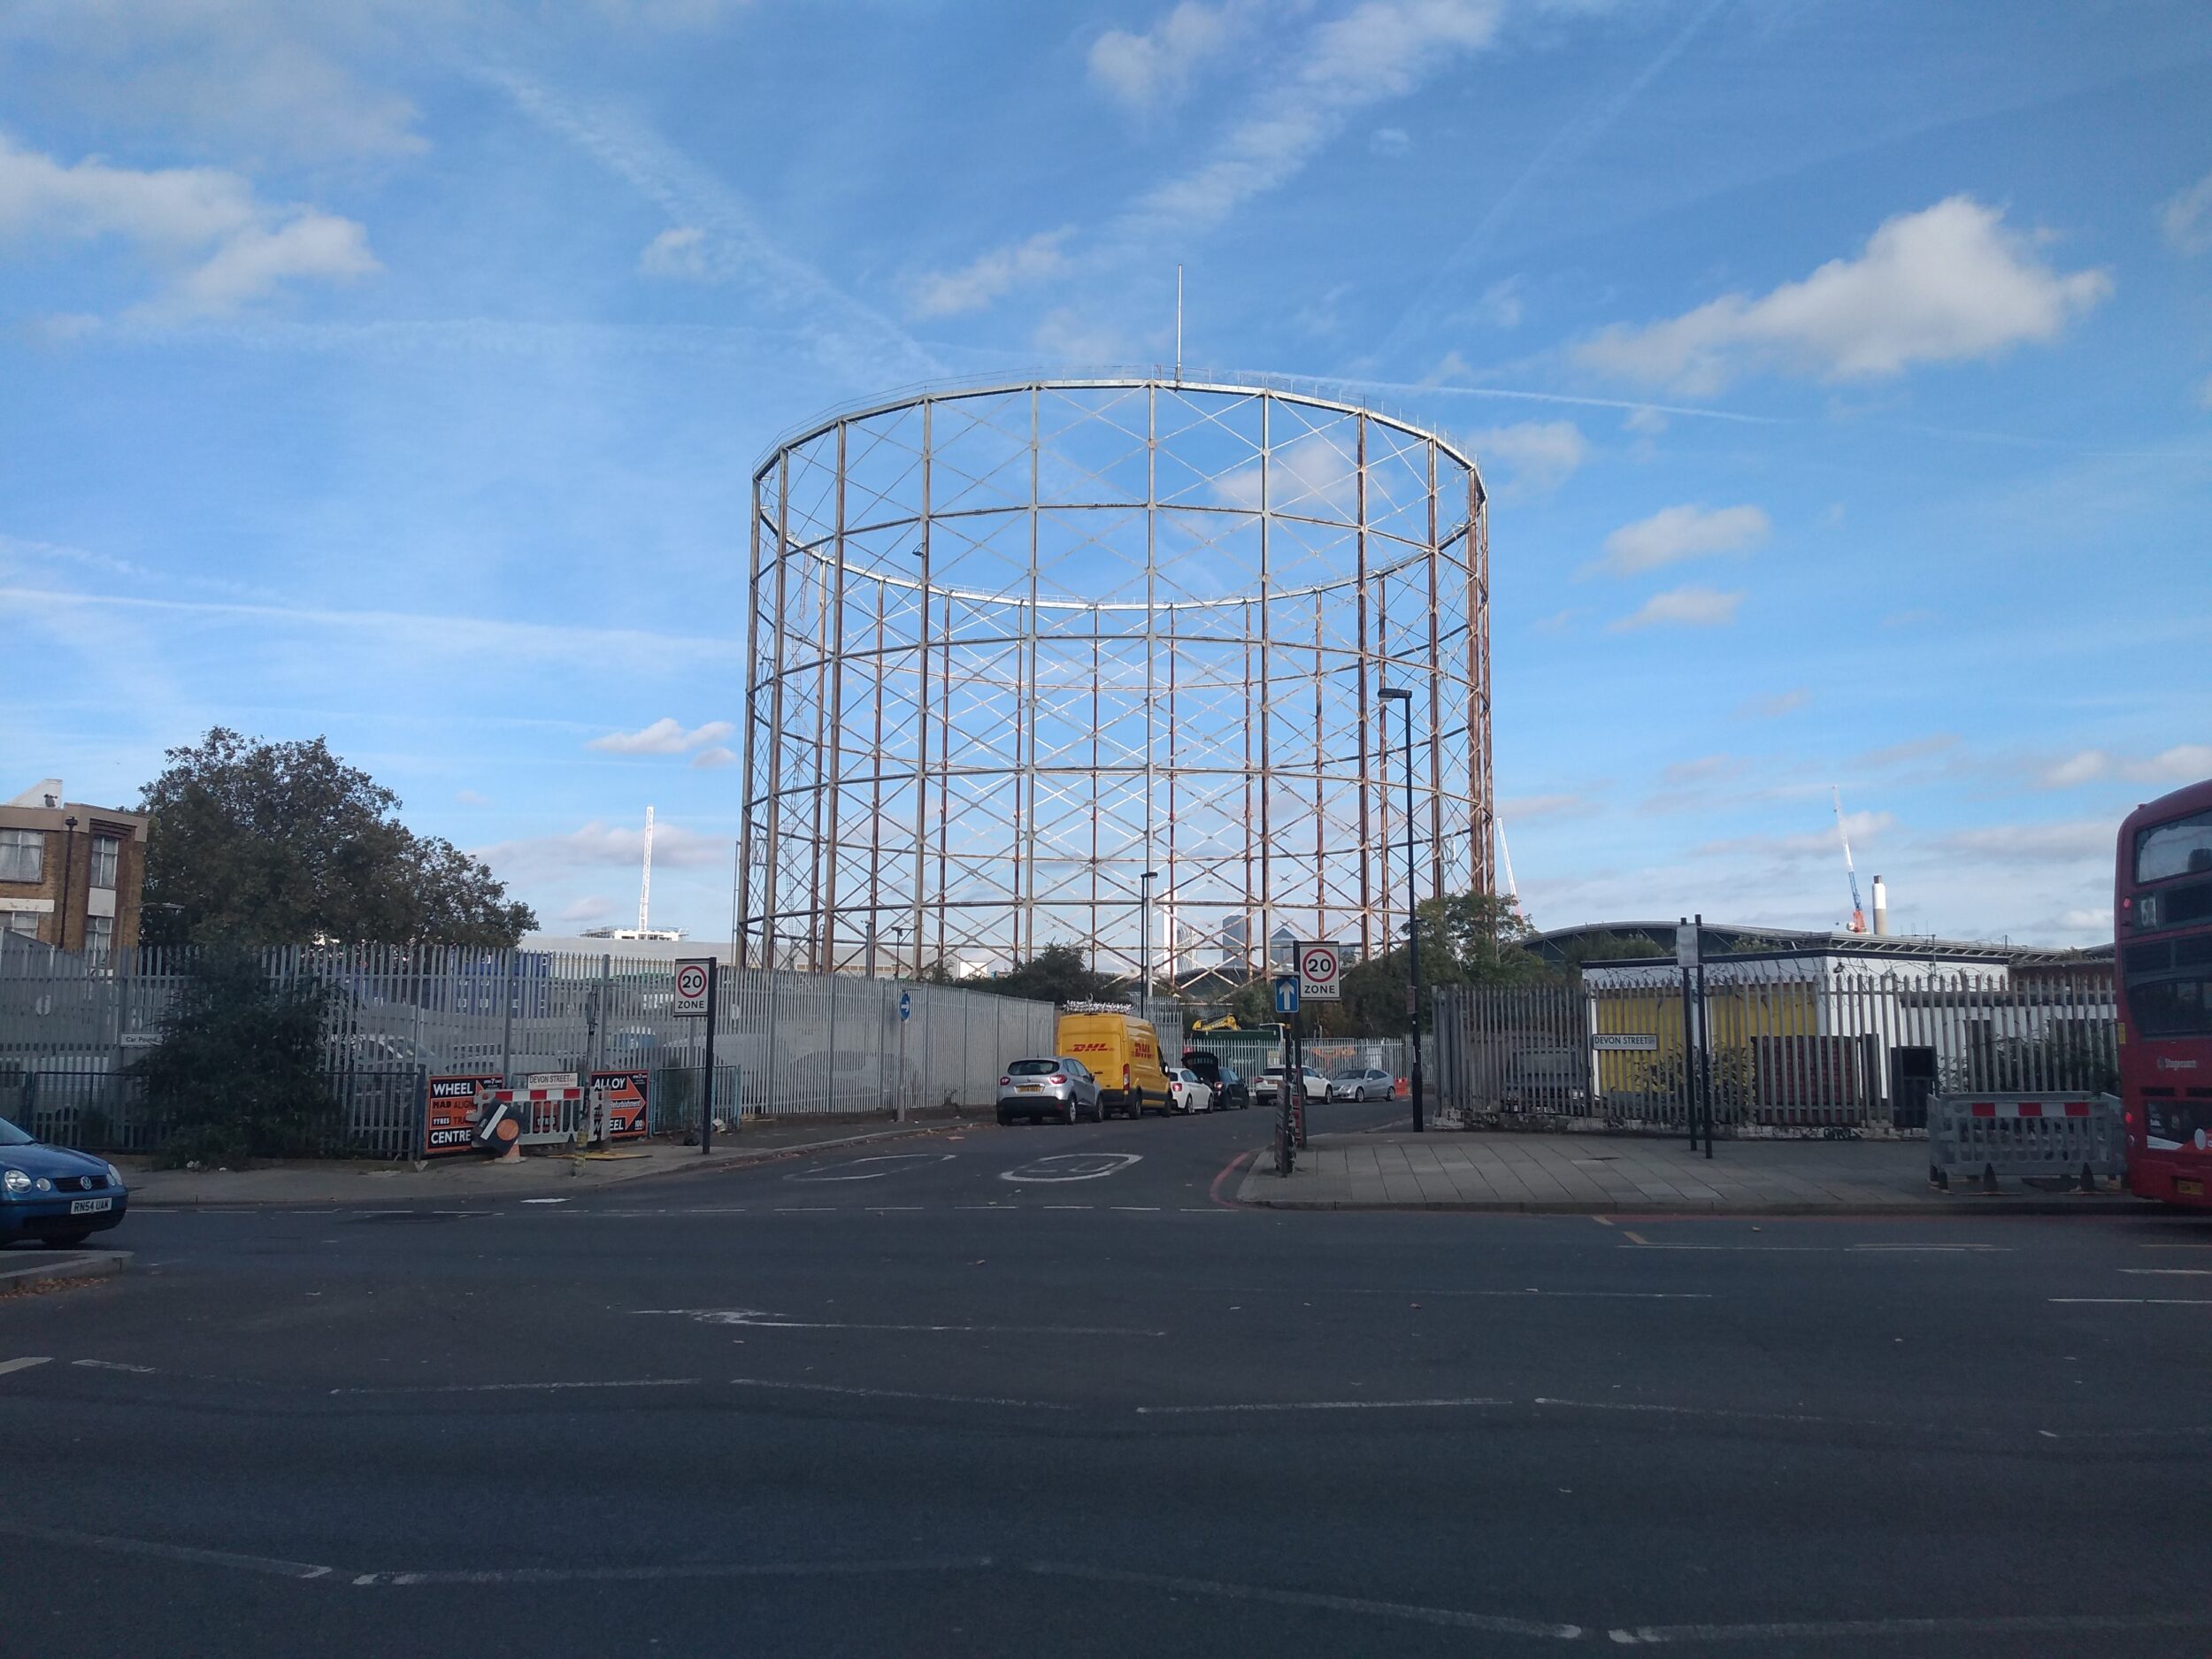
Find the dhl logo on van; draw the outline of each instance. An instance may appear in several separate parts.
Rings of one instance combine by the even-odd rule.
[[[1109,1045],[1102,1042],[1082,1042],[1071,1045],[1071,1052],[1079,1054],[1109,1052]]]

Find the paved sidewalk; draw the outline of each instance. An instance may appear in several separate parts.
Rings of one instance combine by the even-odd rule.
[[[133,1210],[242,1205],[323,1204],[387,1206],[484,1198],[575,1194],[646,1179],[731,1168],[862,1142],[970,1132],[989,1122],[987,1117],[971,1117],[908,1123],[749,1124],[739,1134],[718,1134],[713,1153],[667,1141],[629,1142],[585,1158],[550,1150],[509,1164],[469,1155],[416,1164],[347,1160],[293,1161],[246,1170],[152,1170],[143,1159],[116,1158],[127,1175]]]
[[[2101,1194],[2048,1193],[2008,1183],[2006,1194],[1990,1198],[1962,1188],[1948,1194],[1929,1187],[1926,1141],[1723,1141],[1710,1160],[1674,1139],[1443,1130],[1418,1135],[1402,1130],[1377,1134],[1315,1135],[1289,1179],[1274,1173],[1271,1149],[1259,1153],[1240,1185],[1240,1202],[1277,1208],[1339,1210],[1431,1210],[1544,1213],[1683,1212],[1932,1214],[1976,1210],[2034,1213],[2122,1210],[2139,1202],[2109,1187]]]

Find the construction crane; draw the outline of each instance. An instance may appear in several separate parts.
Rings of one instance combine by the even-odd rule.
[[[1514,874],[1502,818],[1494,813],[1494,822],[1503,872],[1502,895],[1508,903],[1510,913],[1518,915],[1517,887]]]
[[[1848,931],[1857,935],[1867,933],[1867,925],[1840,802],[1839,788],[1832,785],[1832,798],[1849,883],[1853,906],[1851,921]]]

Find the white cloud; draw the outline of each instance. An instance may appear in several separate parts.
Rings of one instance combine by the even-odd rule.
[[[190,139],[315,160],[411,155],[429,148],[414,128],[419,111],[405,96],[365,83],[351,66],[381,58],[419,60],[425,36],[459,19],[460,0],[321,0],[305,6],[294,0],[12,0],[0,11],[0,57],[12,42],[27,42],[33,50],[14,54],[10,69],[27,81],[34,74],[67,106],[113,126],[181,129]]]
[[[598,920],[611,910],[613,902],[604,896],[592,895],[580,898],[565,906],[558,914],[558,919],[566,922],[590,922]]]
[[[1370,153],[1379,157],[1389,159],[1401,157],[1409,153],[1412,145],[1410,136],[1403,127],[1388,127],[1377,129],[1370,135],[1369,145]]]
[[[2137,783],[2187,783],[2212,773],[2212,744],[2177,745],[2147,757],[2133,757],[2115,755],[2101,749],[2085,749],[2039,770],[2037,781],[2045,788],[2067,788],[2108,778]]]
[[[1501,799],[1497,804],[1498,814],[1511,824],[1518,825],[1542,819],[1586,816],[1598,810],[1598,803],[1584,795],[1570,793],[1559,793]]]
[[[1698,856],[1731,857],[1762,856],[1787,862],[1839,856],[1840,850],[1837,833],[1832,829],[1794,835],[1756,835],[1720,840],[1703,843],[1692,849]],[[1843,825],[1855,853],[1872,847],[1897,823],[1892,813],[1847,812]]]
[[[490,805],[490,801],[488,797],[477,791],[471,789],[458,790],[454,798],[460,804],[478,807]]]
[[[1749,764],[1740,757],[1725,754],[1716,754],[1669,764],[1661,775],[1664,783],[1677,787],[1694,782],[1711,782],[1740,775]]]
[[[1855,757],[1851,764],[1856,768],[1879,768],[1905,764],[1950,751],[1958,746],[1960,739],[1953,733],[1937,733],[1920,739],[1911,740],[1869,751]]]
[[[695,768],[719,768],[734,764],[738,757],[733,750],[726,747],[717,745],[701,750],[689,764]]]
[[[1806,705],[1810,701],[1809,690],[1801,687],[1778,694],[1751,698],[1740,705],[1737,711],[1742,718],[1775,718],[1790,713]]]
[[[1064,227],[987,252],[957,271],[929,273],[915,282],[910,310],[918,317],[930,318],[958,314],[984,308],[1017,286],[1050,277],[1066,269],[1068,261],[1061,248],[1071,232]]]
[[[703,231],[696,227],[680,227],[663,231],[641,250],[636,265],[641,274],[660,278],[695,280],[708,280],[711,275],[707,262]]]
[[[94,157],[69,166],[0,138],[0,243],[55,242],[117,237],[131,242],[171,275],[167,290],[137,310],[151,321],[226,313],[293,279],[348,280],[379,269],[359,223],[303,207],[283,207],[260,201],[243,177],[215,168],[183,168],[145,171],[113,167]]]
[[[1669,423],[1666,415],[1657,409],[1650,406],[1639,406],[1631,410],[1623,421],[1624,429],[1644,438],[1655,436],[1666,432]]]
[[[1340,133],[1353,115],[1377,104],[1402,96],[1493,41],[1502,9],[1500,0],[1363,0],[1347,12],[1312,27],[1286,66],[1217,138],[1206,160],[1152,189],[1125,216],[1124,228],[1138,234],[1171,227],[1202,227],[1217,223],[1245,201],[1286,184]]]
[[[1697,557],[1746,551],[1763,541],[1771,531],[1770,520],[1763,510],[1747,504],[1709,511],[1694,503],[1668,507],[1645,519],[1621,527],[1609,534],[1604,544],[1606,557],[1590,569],[1615,575],[1631,575]]]
[[[1510,329],[1517,326],[1525,317],[1525,304],[1519,292],[1518,276],[1502,280],[1486,288],[1474,308],[1479,318],[1499,328]]]
[[[581,870],[609,868],[637,869],[642,861],[643,831],[641,825],[617,826],[595,819],[566,834],[519,839],[471,849],[509,882],[534,882]],[[726,866],[733,852],[729,842],[723,838],[704,836],[664,819],[655,826],[653,849],[655,867],[711,868]]]
[[[1744,595],[1741,591],[1725,592],[1694,587],[1686,587],[1655,594],[1636,611],[1608,625],[1608,632],[1627,632],[1656,626],[1713,626],[1732,624]]]
[[[1987,357],[2024,342],[2047,342],[2112,291],[2109,273],[2095,268],[2062,275],[2042,257],[2033,239],[2005,228],[2001,212],[1961,195],[1883,223],[1856,258],[1830,261],[1802,281],[1785,284],[1757,299],[1733,293],[1673,319],[1639,328],[1616,325],[1575,349],[1579,362],[1608,373],[1694,394],[1714,393],[1740,374],[1758,368],[1807,372],[1834,381],[1896,375],[1912,364]]]
[[[732,734],[735,728],[729,721],[710,721],[688,731],[677,720],[665,717],[637,731],[628,733],[616,732],[588,741],[588,749],[619,754],[678,754],[716,742]]]
[[[1171,101],[1186,91],[1196,70],[1229,46],[1260,7],[1231,0],[1216,6],[1183,0],[1146,31],[1108,30],[1094,41],[1087,59],[1092,78],[1125,105],[1141,109]]]
[[[2193,256],[2212,250],[2212,173],[2175,195],[2161,206],[2160,225],[2167,240],[2179,253]]]
[[[1556,488],[1578,470],[1588,455],[1588,442],[1573,421],[1563,420],[1548,422],[1524,422],[1468,433],[1466,439],[1488,482],[1490,463],[1501,463],[1505,472],[1504,492],[1524,495],[1543,494]]]
[[[1985,862],[2028,864],[2110,860],[2116,833],[2112,824],[2097,820],[2066,823],[2024,826],[2003,826],[1957,832],[1938,838],[1932,845],[1938,852]]]
[[[1329,514],[1349,520],[1357,512],[1356,457],[1324,434],[1314,434],[1271,452],[1264,479],[1271,511]],[[1256,462],[1224,475],[1213,487],[1217,498],[1225,504],[1256,511],[1261,505],[1263,479],[1261,465]]]
[[[1099,366],[1113,364],[1124,357],[1122,336],[1115,329],[1093,320],[1073,307],[1060,307],[1046,314],[1033,333],[1032,343],[1045,357],[1064,364]]]

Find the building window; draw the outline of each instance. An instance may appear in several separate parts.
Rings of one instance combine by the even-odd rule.
[[[0,829],[0,881],[36,882],[42,880],[45,832],[34,830]]]
[[[106,835],[96,835],[92,839],[89,885],[92,888],[111,890],[116,888],[120,841],[119,838]]]
[[[0,926],[9,933],[35,937],[41,919],[38,913],[10,910],[0,914]]]
[[[88,917],[86,924],[84,951],[93,958],[104,958],[109,953],[112,944],[114,920],[113,917]]]

